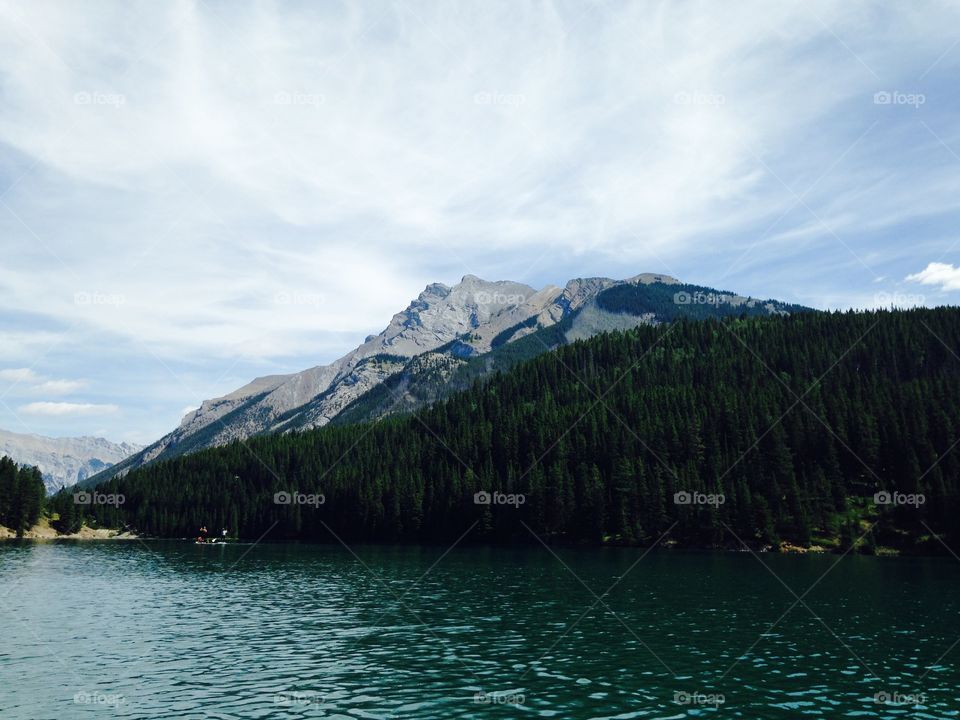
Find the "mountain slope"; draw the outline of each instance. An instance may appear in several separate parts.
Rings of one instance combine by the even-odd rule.
[[[355,420],[409,410],[463,388],[476,377],[563,344],[611,330],[621,330],[684,316],[781,313],[804,309],[771,301],[760,302],[732,294],[683,284],[667,275],[643,274],[621,281],[604,278],[577,278],[562,287],[548,286],[538,291],[526,285],[507,281],[489,282],[468,274],[455,287],[432,283],[381,332],[335,362],[296,373],[259,378],[226,396],[204,401],[199,409],[187,415],[176,430],[103,475],[125,472],[139,465],[265,433],[321,427],[345,414]],[[383,395],[382,390],[397,384],[416,387],[420,395]],[[706,294],[722,298],[708,303],[682,302],[682,292],[695,297]],[[563,324],[564,334],[543,343],[542,331]],[[523,351],[503,349],[522,341]],[[357,402],[369,409],[358,413]],[[371,403],[368,392],[381,399]]]
[[[403,369],[347,406],[332,420],[336,424],[347,424],[372,420],[391,414],[415,410],[469,387],[480,378],[498,372],[506,372],[519,363],[550,350],[606,332],[631,329],[640,325],[654,325],[683,318],[784,315],[811,311],[804,307],[771,300],[762,301],[679,282],[664,276],[642,275],[621,283],[603,284],[598,292],[578,303],[576,309],[559,322],[545,327],[531,324],[510,328],[502,334],[503,340],[494,340],[491,352],[474,357],[462,358],[453,357],[447,348],[441,348],[413,359]],[[286,427],[299,427],[296,413]]]
[[[129,522],[140,530],[161,535],[186,536],[200,524],[224,525],[244,536],[328,540],[333,538],[451,542],[469,529],[472,538],[535,543],[534,536],[571,542],[648,544],[669,530],[671,540],[694,546],[775,546],[779,541],[844,549],[858,543],[868,552],[874,544],[925,553],[943,547],[931,534],[946,532],[949,545],[960,536],[960,453],[950,452],[960,429],[960,309],[795,314],[676,322],[605,334],[545,353],[417,413],[370,424],[332,426],[301,433],[264,436],[145,467],[101,486],[102,492],[122,492],[128,501],[113,518],[113,508],[97,508],[101,522]],[[321,504],[276,501],[276,492],[325,497]],[[505,493],[503,503],[473,499],[481,491]],[[518,492],[524,502],[508,502]]]
[[[0,430],[0,455],[7,456],[18,464],[37,466],[41,471],[46,489],[50,493],[84,480],[110,467],[141,450],[142,446],[126,443],[117,444],[99,437],[53,438],[32,434],[21,434]]]

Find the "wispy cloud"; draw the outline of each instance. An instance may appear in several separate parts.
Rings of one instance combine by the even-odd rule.
[[[39,393],[58,395],[73,393],[82,389],[86,386],[86,382],[81,380],[67,380],[62,379],[58,380],[46,380],[38,383],[31,388]]]
[[[52,379],[44,377],[31,368],[6,368],[0,370],[0,381],[7,381],[12,383],[9,389],[45,394],[59,395],[72,393],[84,388],[87,384],[86,380],[63,379]]]
[[[8,368],[4,369],[0,369],[0,380],[12,382],[30,382],[39,379],[37,375],[31,368]]]
[[[48,402],[36,402],[22,405],[17,409],[22,413],[30,415],[60,417],[61,416],[88,416],[113,414],[119,412],[119,407],[112,404],[76,403],[64,402]]]

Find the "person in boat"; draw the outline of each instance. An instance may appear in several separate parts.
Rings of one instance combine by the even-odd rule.
[[[228,532],[227,528],[223,528],[221,532],[221,537],[225,540],[226,540]]]
[[[198,538],[200,542],[206,542],[208,530],[205,525],[200,528],[200,534],[199,538]]]

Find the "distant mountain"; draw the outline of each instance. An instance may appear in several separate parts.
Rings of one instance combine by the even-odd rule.
[[[185,416],[178,428],[95,479],[100,480],[144,464],[262,434],[320,427],[329,423],[362,420],[413,409],[466,386],[472,379],[564,344],[606,332],[671,321],[680,317],[787,314],[808,309],[772,300],[763,301],[705,287],[684,284],[667,275],[643,274],[622,281],[605,278],[574,278],[562,288],[550,285],[540,290],[512,281],[486,281],[468,274],[455,287],[432,283],[404,310],[395,315],[386,329],[333,363],[292,374],[261,377],[227,395],[203,401],[200,408]]]
[[[32,434],[19,434],[0,430],[0,456],[7,456],[20,465],[33,465],[40,469],[48,494],[86,479],[108,468],[141,450],[142,446],[126,443],[117,444],[98,437],[53,438]]]

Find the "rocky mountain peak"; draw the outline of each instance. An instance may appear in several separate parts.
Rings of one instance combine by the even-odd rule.
[[[522,304],[537,291],[525,284],[506,281],[486,281],[476,276],[467,274],[458,284],[451,288],[439,283],[429,285],[425,291],[403,311],[394,316],[389,326],[378,336],[368,343],[369,348],[362,348],[364,356],[374,351],[407,356],[412,356],[446,343],[474,330],[501,313]]]
[[[420,300],[427,301],[433,298],[440,298],[445,297],[450,293],[451,289],[450,287],[442,283],[429,283],[416,299]]]
[[[68,438],[54,438],[31,434],[21,434],[0,430],[0,456],[6,455],[18,464],[38,466],[49,494],[64,487],[68,487],[109,467],[140,451],[142,447],[131,443],[113,443],[103,438],[88,436]]]
[[[680,281],[668,275],[648,273],[642,273],[627,279],[626,282],[637,284],[644,284],[661,283],[669,285],[679,284]]]

